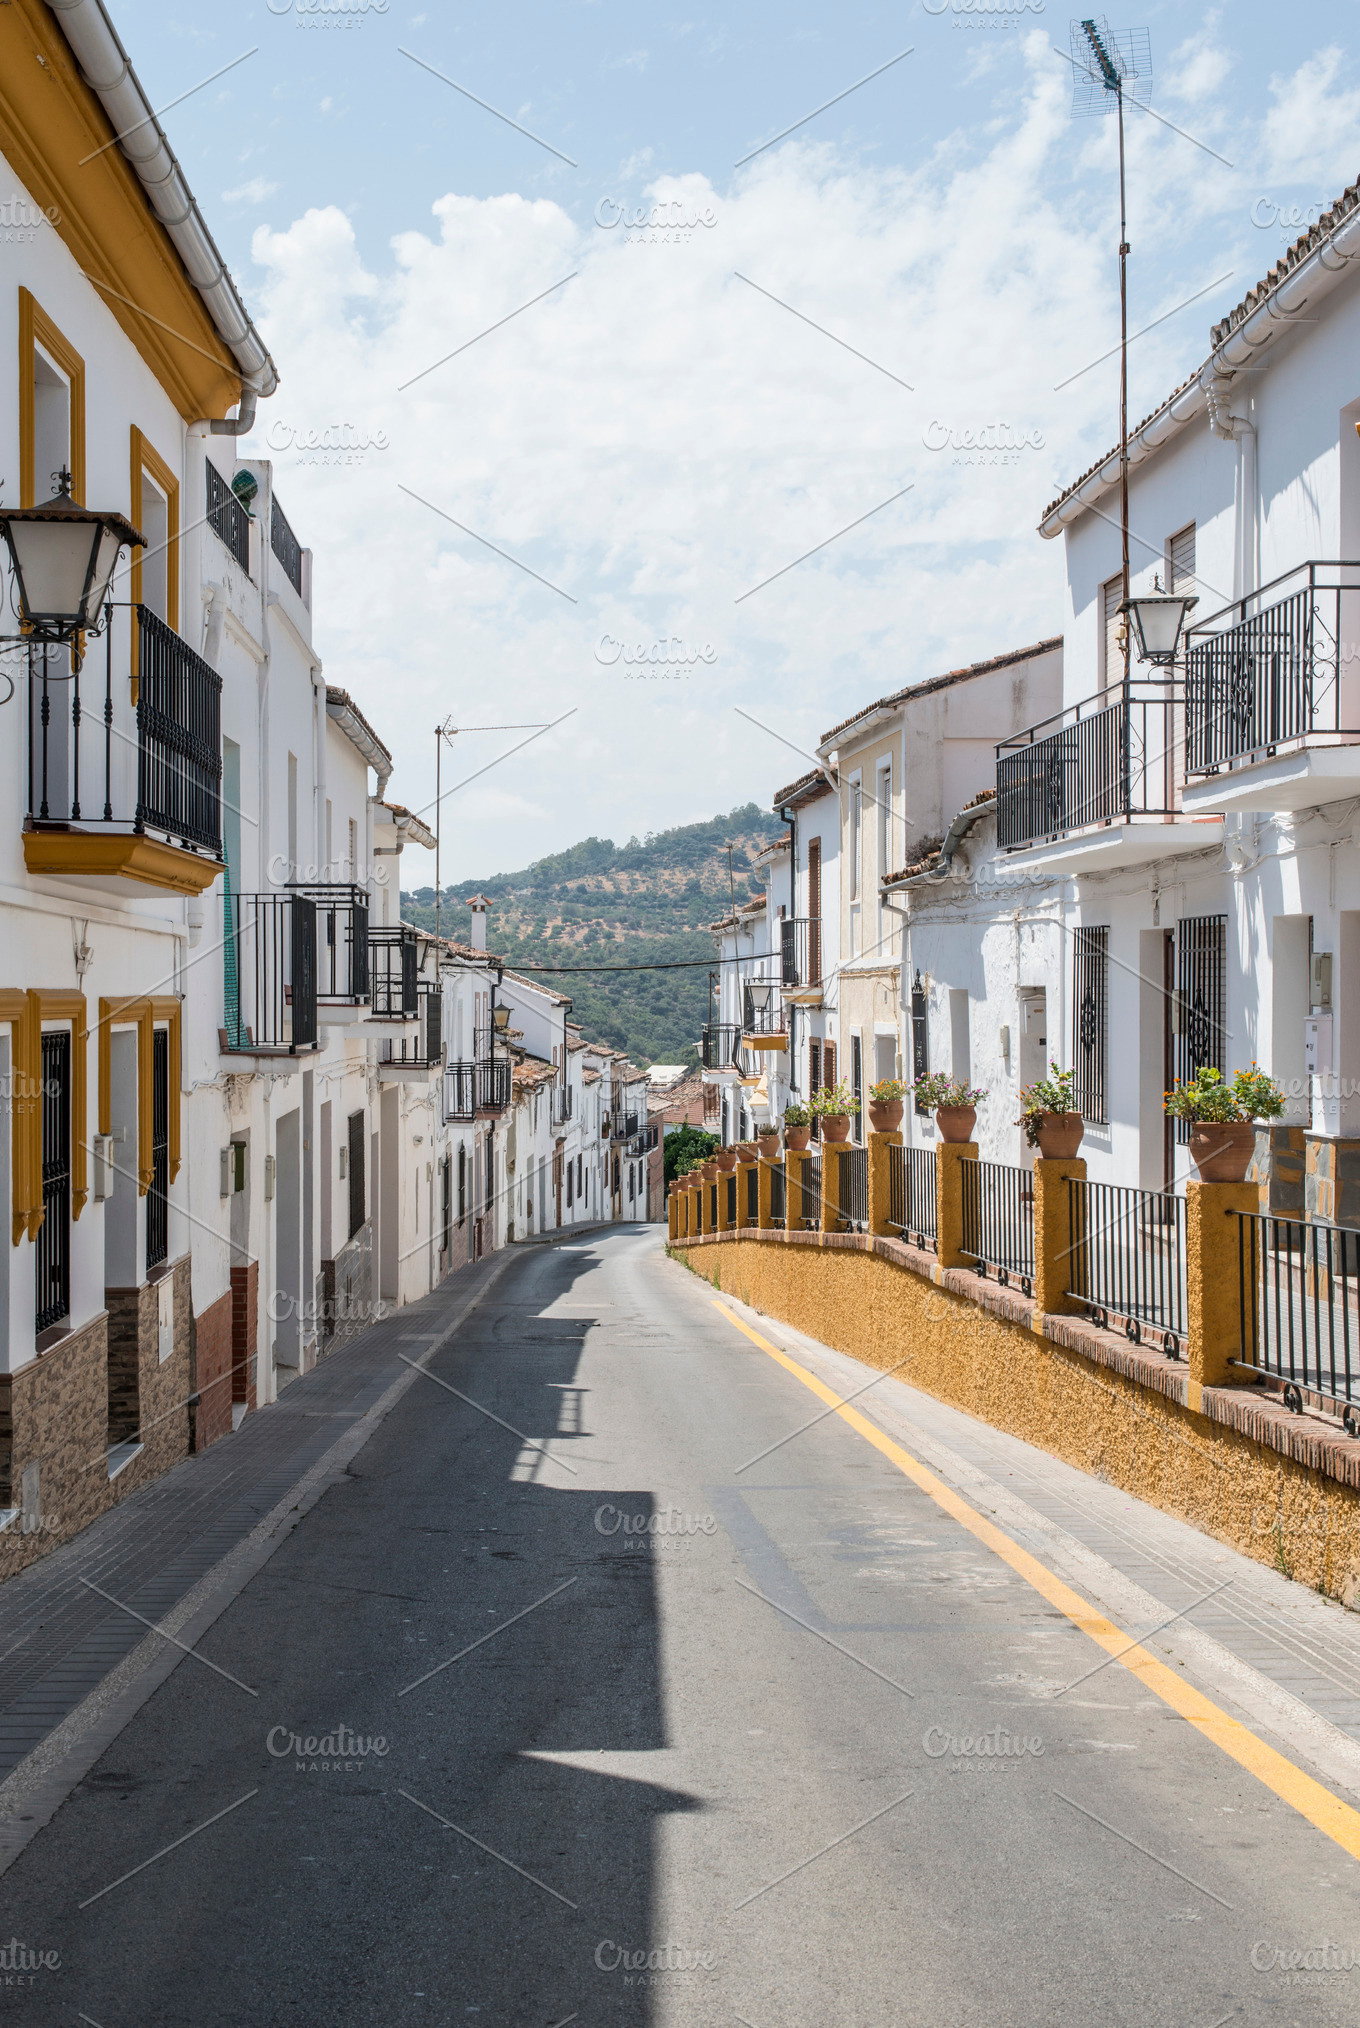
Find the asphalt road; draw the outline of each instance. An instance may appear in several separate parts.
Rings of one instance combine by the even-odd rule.
[[[1354,2022],[1360,1992],[1360,1865],[1116,1663],[1055,1696],[1106,1658],[1070,1620],[835,1413],[748,1464],[821,1411],[808,1389],[732,1326],[707,1286],[665,1257],[657,1228],[628,1228],[516,1256],[459,1335],[399,1401],[347,1470],[152,1697],[0,1883],[0,1982],[10,2018],[64,2024],[458,2024],[480,2028],[630,2023],[897,2028]],[[54,1961],[18,1974],[2,1965],[11,1940]],[[1311,1967],[1290,1960],[1330,1943],[1340,1948]]]

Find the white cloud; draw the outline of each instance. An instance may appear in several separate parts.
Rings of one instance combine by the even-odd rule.
[[[1355,135],[1360,122],[1360,89],[1334,90],[1346,62],[1345,53],[1334,45],[1309,58],[1292,75],[1272,77],[1270,87],[1275,103],[1263,123],[1269,173],[1286,178],[1322,177],[1339,192],[1355,175]]]
[[[258,205],[277,192],[279,185],[259,175],[222,193],[222,201],[231,204],[244,203]]]
[[[996,131],[951,139],[915,171],[864,166],[806,139],[769,152],[720,190],[698,175],[656,178],[645,197],[716,217],[681,243],[629,244],[624,229],[581,228],[553,201],[446,194],[433,208],[434,230],[399,234],[383,264],[364,265],[348,218],[331,206],[253,240],[264,273],[262,325],[284,379],[253,440],[263,451],[270,418],[388,437],[355,466],[314,468],[281,453],[276,478],[291,522],[315,552],[316,631],[328,678],[352,689],[398,757],[392,793],[416,807],[433,795],[432,726],[443,718],[541,720],[580,707],[566,724],[450,801],[443,828],[445,877],[494,871],[596,831],[622,836],[720,811],[800,772],[799,757],[735,715],[740,703],[804,750],[848,710],[903,683],[1056,632],[1063,622],[1063,552],[1034,534],[1042,506],[1115,437],[1117,361],[1054,395],[1053,384],[1117,338],[1116,274],[1108,228],[1114,181],[1112,122],[1073,133],[1067,77],[1038,36],[1027,39],[1028,85]],[[629,641],[712,642],[718,659],[680,681],[629,682],[595,655],[604,632]],[[1178,380],[1216,305],[1205,304],[1140,343],[1133,371],[1137,414]],[[1183,143],[1145,122],[1129,146],[1153,215],[1184,198]],[[1001,422],[1044,439],[1006,463],[969,464],[922,441],[932,420],[961,431]],[[740,281],[737,270],[916,387],[911,394]],[[399,394],[401,384],[575,270],[576,278]],[[910,484],[914,490],[747,599],[754,586]],[[399,490],[404,485],[571,596],[572,604]],[[470,772],[515,740],[480,735],[466,742]]]

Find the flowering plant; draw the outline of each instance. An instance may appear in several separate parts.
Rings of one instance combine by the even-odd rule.
[[[1022,1111],[1016,1123],[1023,1126],[1028,1146],[1039,1146],[1039,1124],[1044,1115],[1069,1113],[1076,1110],[1075,1069],[1062,1070],[1055,1060],[1050,1060],[1050,1075],[1022,1088],[1019,1095]]]
[[[945,1073],[936,1071],[916,1080],[910,1088],[918,1105],[932,1111],[942,1108],[974,1107],[988,1096],[985,1088],[973,1088]]]
[[[819,1119],[827,1117],[853,1114],[857,1110],[848,1085],[843,1081],[831,1086],[824,1086],[811,1097],[810,1106],[812,1116]]]
[[[1277,1119],[1285,1111],[1285,1098],[1280,1086],[1254,1063],[1246,1070],[1238,1070],[1229,1084],[1215,1066],[1203,1066],[1189,1082],[1178,1081],[1172,1091],[1165,1096],[1164,1109],[1169,1116],[1194,1123],[1233,1124],[1258,1119]]]
[[[908,1087],[898,1078],[885,1078],[870,1086],[869,1099],[878,1104],[895,1103],[904,1100]]]
[[[795,1101],[786,1106],[783,1117],[785,1126],[796,1129],[810,1127],[813,1115],[810,1106]]]

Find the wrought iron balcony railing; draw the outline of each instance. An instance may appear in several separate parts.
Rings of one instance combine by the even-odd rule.
[[[373,1018],[413,1020],[417,1016],[419,954],[415,930],[407,925],[369,927],[368,939],[369,993]]]
[[[380,1059],[382,1063],[407,1065],[417,1068],[433,1068],[441,1063],[443,1055],[442,1012],[442,991],[438,985],[421,982],[417,1002],[417,1021],[414,1033],[384,1038]]]
[[[478,1113],[501,1113],[509,1107],[512,1093],[512,1063],[507,1057],[485,1057],[476,1063],[477,1081],[476,1099]]]
[[[1071,832],[1146,817],[1174,815],[1180,806],[1176,755],[1184,709],[1181,693],[1173,684],[1148,680],[1116,686],[997,745],[997,818],[999,847],[1013,849],[1058,839]]]
[[[148,607],[132,606],[134,639],[133,680],[129,694],[113,680],[113,607],[106,608],[103,681],[74,666],[70,649],[30,642],[26,651],[28,730],[28,819],[30,828],[93,829],[152,834],[219,860],[221,856],[221,677]]]
[[[778,986],[767,980],[742,981],[742,1035],[772,1035],[784,1033],[786,1024],[784,1003]]]
[[[512,1089],[512,1066],[509,1058],[487,1058],[447,1062],[444,1073],[443,1114],[445,1121],[471,1121],[481,1114],[502,1112],[509,1106]]]
[[[271,498],[271,549],[297,593],[302,597],[302,548],[276,498]]]
[[[1192,627],[1186,635],[1186,766],[1190,774],[1207,774],[1296,740],[1343,743],[1360,737],[1360,563],[1309,561]]]
[[[229,1052],[295,1054],[317,1046],[316,904],[307,896],[291,891],[235,895],[226,881],[223,888],[224,1048]]]
[[[704,1068],[712,1070],[730,1069],[739,1066],[741,1030],[737,1024],[709,1023],[703,1027],[701,1041],[701,1061]]]
[[[306,896],[315,903],[317,923],[318,1002],[322,1004],[360,1005],[368,1000],[370,989],[370,933],[368,900],[364,888],[346,883],[289,883],[290,890]]]
[[[445,1122],[474,1120],[476,1112],[476,1064],[465,1060],[446,1063],[444,1074],[443,1103],[443,1117]]]
[[[551,1125],[556,1126],[564,1125],[572,1118],[574,1093],[570,1086],[557,1086],[552,1088],[551,1097]]]
[[[781,984],[787,990],[806,990],[818,987],[822,982],[821,919],[816,918],[786,918],[779,924],[781,941]]]
[[[210,458],[205,463],[207,522],[244,572],[249,573],[250,557],[249,529],[250,518],[225,479]]]

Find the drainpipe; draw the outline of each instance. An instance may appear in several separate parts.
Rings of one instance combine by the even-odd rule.
[[[1234,562],[1235,598],[1245,601],[1257,587],[1259,560],[1257,482],[1258,462],[1256,429],[1248,419],[1231,413],[1231,383],[1207,375],[1205,390],[1211,432],[1221,439],[1238,443],[1236,546]]]

